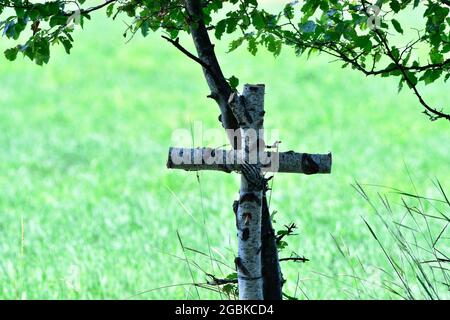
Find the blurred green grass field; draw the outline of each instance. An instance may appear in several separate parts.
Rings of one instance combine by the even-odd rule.
[[[139,36],[126,45],[122,35],[125,26],[102,18],[101,14],[85,26],[85,32],[77,31],[75,48],[69,57],[60,48],[55,48],[49,65],[40,67],[20,58],[13,63],[0,59],[0,299],[106,299],[126,298],[154,288],[192,282],[186,263],[174,256],[184,257],[176,234],[178,230],[185,246],[208,253],[210,244],[212,255],[231,266],[236,248],[234,221],[231,205],[237,194],[239,183],[237,175],[208,172],[198,174],[166,170],[165,164],[172,133],[177,128],[189,128],[193,122],[201,121],[206,128],[219,128],[217,106],[205,96],[209,93],[200,68],[156,35],[144,39]],[[227,55],[225,44],[217,47],[225,74],[238,76],[242,83],[266,83],[266,128],[279,130],[282,150],[313,152],[333,152],[333,172],[330,176],[276,175],[270,209],[277,211],[277,227],[294,221],[299,227],[299,236],[291,239],[289,249],[311,259],[307,264],[282,264],[288,292],[294,295],[297,280],[309,299],[368,298],[349,293],[342,275],[351,274],[351,267],[338,251],[331,235],[345,243],[354,257],[359,256],[367,266],[386,266],[387,262],[365,226],[361,216],[371,218],[371,211],[351,187],[353,181],[396,187],[408,191],[411,187],[406,167],[423,195],[433,195],[431,179],[437,177],[445,187],[450,186],[449,129],[444,120],[433,123],[421,114],[419,104],[408,90],[397,95],[396,79],[366,78],[322,57],[307,60],[297,58],[287,49],[277,59],[260,52],[255,59],[243,49]],[[145,299],[198,298],[196,291],[187,285],[146,292],[136,297]],[[449,103],[448,84],[436,84],[425,91],[432,103]],[[231,272],[226,267],[214,265],[197,254],[187,253],[204,269],[219,276]],[[204,282],[205,276],[193,266],[195,281]],[[214,293],[200,290],[200,298],[218,298]],[[298,291],[298,298],[306,298]]]

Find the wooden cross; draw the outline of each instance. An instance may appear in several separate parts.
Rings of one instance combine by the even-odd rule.
[[[264,119],[264,85],[245,85],[242,95],[232,94],[229,100],[229,105],[241,128],[236,132],[227,132],[230,139],[238,138],[240,143],[236,149],[231,150],[204,148],[170,148],[167,164],[168,169],[181,169],[189,171],[210,170],[241,173],[241,181],[240,196],[236,213],[236,223],[238,234],[238,255],[235,261],[238,273],[239,295],[241,300],[252,299],[262,299],[262,289],[263,283],[261,269],[261,207],[263,192],[267,181],[262,174],[266,172],[302,173],[307,175],[314,174],[326,174],[331,172],[332,159],[331,154],[317,154],[299,153],[291,151],[285,152],[276,152],[268,151],[264,141],[263,123]]]

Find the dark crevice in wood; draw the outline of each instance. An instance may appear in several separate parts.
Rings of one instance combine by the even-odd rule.
[[[241,204],[245,202],[252,202],[259,203],[260,201],[259,197],[253,193],[247,193],[243,195],[242,195],[239,200],[239,204]]]
[[[318,173],[320,169],[319,165],[315,162],[309,154],[305,153],[304,152],[302,159],[302,167],[304,171],[305,174],[309,175]]]
[[[242,235],[241,239],[244,241],[247,241],[248,240],[250,235],[250,231],[249,228],[244,228],[242,231]]]
[[[261,228],[262,246],[262,268],[263,282],[264,300],[282,300],[282,280],[281,271],[278,258],[278,248],[277,248],[275,232],[273,228],[266,196],[266,192],[264,189],[262,203],[262,224]]]

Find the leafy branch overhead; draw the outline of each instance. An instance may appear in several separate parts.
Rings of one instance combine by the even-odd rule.
[[[264,7],[256,0],[201,0],[203,12],[201,18],[207,30],[220,41],[226,33],[232,36],[228,49],[232,51],[245,44],[253,55],[262,47],[277,56],[284,46],[292,47],[297,55],[324,53],[343,63],[343,67],[349,67],[368,76],[395,77],[399,78],[399,90],[406,86],[413,92],[424,109],[424,113],[432,120],[443,119],[450,120],[449,106],[434,106],[423,97],[421,88],[436,81],[449,81],[450,74],[450,1],[414,0],[307,0],[269,6],[270,10]],[[49,62],[51,45],[61,44],[69,54],[74,41],[72,35],[75,24],[83,25],[93,12],[103,9],[110,18],[127,15],[130,21],[125,28],[124,37],[129,39],[139,32],[144,36],[159,30],[165,33],[166,37],[175,41],[181,33],[189,33],[197,18],[188,13],[184,0],[153,0],[61,1],[0,0],[0,33],[17,44],[3,52],[8,60],[15,60],[20,53],[41,65]],[[227,81],[233,91],[239,80],[232,75]],[[204,66],[205,61],[195,60]]]

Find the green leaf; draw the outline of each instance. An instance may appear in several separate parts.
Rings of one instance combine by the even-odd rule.
[[[402,91],[404,83],[404,79],[402,79],[399,81],[398,88],[398,93],[400,93]]]
[[[237,90],[236,89],[239,84],[239,79],[234,76],[231,76],[231,77],[227,79],[229,84],[233,90]]]
[[[4,54],[6,58],[10,61],[14,61],[16,59],[19,49],[18,47],[14,47],[16,48],[12,48],[5,50]]]
[[[64,37],[59,37],[59,39],[63,45],[64,48],[67,54],[70,54],[70,51],[73,46],[70,40]]]
[[[265,26],[265,22],[261,13],[257,10],[253,10],[251,14],[252,22],[256,30],[260,30],[264,28]]]
[[[284,9],[283,13],[286,18],[289,19],[293,19],[294,17],[294,11],[293,7],[291,3],[288,3],[284,8]]]
[[[401,8],[400,3],[396,0],[391,0],[390,5],[391,9],[396,13],[398,13],[399,12]]]
[[[277,246],[279,250],[281,250],[285,249],[288,245],[288,243],[284,241],[279,241],[278,243],[277,241]]]
[[[447,82],[450,77],[450,72],[448,73],[447,73],[444,79],[445,82]]]
[[[222,289],[224,293],[229,294],[233,294],[235,290],[235,288],[236,286],[232,284],[228,284],[224,285]]]
[[[358,36],[353,39],[355,43],[356,46],[365,50],[365,52],[370,52],[372,48],[372,44],[370,36],[366,35],[367,36]]]
[[[10,20],[6,22],[3,28],[3,36],[7,35],[5,36],[8,38],[14,38],[15,36],[15,24],[14,20]]]
[[[43,16],[50,16],[57,15],[59,12],[59,5],[60,5],[59,1],[50,1],[45,3],[44,3],[42,7],[41,14]]]
[[[146,19],[142,22],[141,27],[141,35],[142,33],[143,37],[146,37],[148,35],[149,31],[149,24],[148,19]]]
[[[65,16],[61,16],[63,15],[59,16],[52,16],[49,23],[50,27],[58,26],[59,25],[63,25],[67,24],[68,20],[69,19]]]
[[[108,6],[106,10],[107,17],[111,17],[112,13],[113,15],[114,7],[115,3],[114,2],[109,5]]]
[[[400,57],[400,52],[398,48],[396,47],[392,47],[391,50],[392,54],[395,59],[399,59]]]
[[[420,80],[425,82],[426,85],[430,84],[439,79],[443,72],[443,70],[427,70],[420,79]]]
[[[256,54],[258,49],[256,39],[252,37],[253,38],[248,39],[248,50],[254,57]]]
[[[306,1],[301,10],[304,14],[304,18],[306,19],[310,17],[314,14],[321,3],[321,1],[315,0]]]
[[[411,88],[410,82],[412,85],[412,86],[416,86],[418,82],[418,80],[414,73],[409,71],[407,71],[405,72],[408,80],[409,80],[408,84]]]
[[[215,27],[215,37],[220,40],[222,36],[225,31],[227,24],[227,20],[225,19],[218,22]]]
[[[229,34],[233,33],[236,29],[237,25],[239,21],[236,17],[232,17],[227,19],[227,25],[226,32]]]
[[[228,275],[227,274],[226,279],[230,280],[234,280],[238,278],[238,277],[237,273],[232,273]]]
[[[404,31],[403,30],[400,23],[395,19],[391,19],[393,20],[391,21],[395,29],[398,33],[403,34]]]
[[[443,63],[444,61],[444,55],[437,50],[436,49],[432,49],[430,53],[430,58],[432,62],[432,63],[437,64]]]
[[[442,53],[445,53],[443,54],[450,52],[450,43],[445,45],[444,45],[442,49]]]
[[[300,30],[305,33],[311,33],[315,32],[317,26],[315,22],[310,20],[300,25]]]
[[[232,41],[231,42],[229,45],[229,51],[227,52],[231,52],[235,50],[243,43],[244,39],[244,37],[241,37],[237,39]]]

